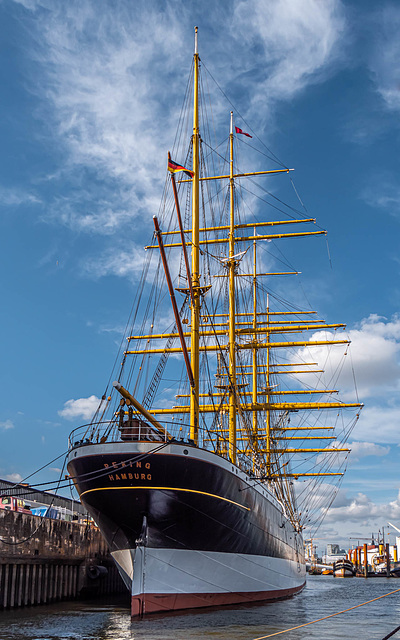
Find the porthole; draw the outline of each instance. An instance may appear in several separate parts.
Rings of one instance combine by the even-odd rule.
[[[184,449],[183,452],[184,455],[188,455],[188,450],[186,449]]]

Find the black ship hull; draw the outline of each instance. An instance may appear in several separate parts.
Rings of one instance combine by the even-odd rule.
[[[302,539],[284,514],[282,506],[271,493],[228,461],[213,453],[184,444],[147,443],[121,443],[79,445],[69,453],[68,472],[73,477],[83,503],[99,526],[132,596],[132,615],[160,611],[281,598],[293,595],[305,585],[305,568]]]

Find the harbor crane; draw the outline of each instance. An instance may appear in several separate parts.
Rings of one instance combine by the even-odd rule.
[[[387,523],[392,527],[398,532],[400,533],[400,529],[394,525],[390,522]]]

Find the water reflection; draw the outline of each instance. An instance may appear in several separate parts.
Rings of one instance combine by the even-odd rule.
[[[310,576],[305,591],[291,599],[269,604],[233,607],[146,618],[141,621],[131,622],[128,598],[87,602],[72,602],[40,607],[33,607],[0,613],[0,640],[160,640],[251,640],[323,617],[400,588],[400,581],[383,579],[334,579],[329,576]],[[288,640],[368,638],[368,640],[381,640],[400,623],[400,594],[396,594],[350,612],[313,625],[277,636],[278,639]]]

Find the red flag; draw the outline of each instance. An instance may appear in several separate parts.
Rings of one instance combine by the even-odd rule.
[[[244,135],[250,138],[252,138],[252,136],[248,133],[244,132],[243,130],[236,126],[235,125],[235,129],[236,133]]]
[[[168,170],[173,173],[181,171],[185,172],[189,177],[193,177],[194,173],[194,172],[180,165],[175,162],[170,158],[168,158]]]

